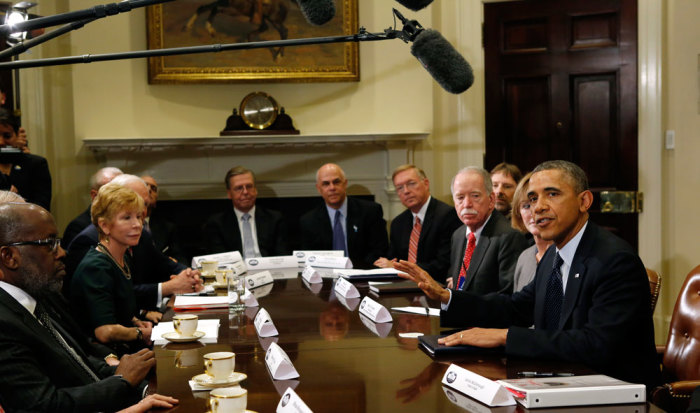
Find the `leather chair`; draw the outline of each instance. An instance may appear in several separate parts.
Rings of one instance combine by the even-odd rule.
[[[658,299],[660,292],[662,278],[660,274],[652,269],[646,268],[647,273],[649,281],[651,294],[651,309],[652,313],[654,312]]]
[[[700,386],[700,265],[689,272],[682,287],[675,305],[671,320],[668,338],[663,352],[662,367],[662,373],[665,384],[653,390],[651,394],[651,401],[657,406],[670,412],[683,412],[687,409],[690,398],[696,387]]]

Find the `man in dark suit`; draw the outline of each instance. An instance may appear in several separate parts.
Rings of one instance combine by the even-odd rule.
[[[0,205],[0,299],[0,380],[0,399],[6,411],[69,412],[113,411],[137,402],[142,398],[145,384],[143,380],[155,363],[154,352],[145,349],[137,354],[123,356],[117,368],[108,366],[103,359],[92,356],[93,350],[82,335],[64,321],[67,314],[59,314],[48,298],[60,290],[65,269],[61,261],[65,253],[58,243],[56,223],[47,211],[35,205],[14,203]]]
[[[511,293],[513,286],[513,276],[518,256],[527,246],[527,241],[521,233],[513,229],[503,215],[495,211],[495,195],[492,190],[492,184],[488,172],[478,167],[466,167],[459,171],[453,179],[452,186],[452,193],[456,211],[464,225],[452,233],[450,266],[447,283],[448,287],[480,294],[495,292]]]
[[[287,231],[283,221],[281,213],[256,206],[257,192],[255,177],[253,172],[241,166],[236,166],[228,171],[225,177],[225,182],[228,198],[232,200],[233,208],[213,216],[207,221],[204,228],[208,245],[208,253],[216,253],[232,251],[240,251],[244,258],[288,255],[292,253],[287,244]]]
[[[0,146],[8,146],[27,150],[13,156],[13,159],[0,159],[0,190],[9,190],[19,194],[27,201],[41,206],[49,211],[52,194],[52,182],[47,160],[40,156],[29,153],[26,147],[26,138],[22,141],[18,134],[19,126],[16,119],[7,110],[0,108]]]
[[[316,188],[321,195],[325,204],[306,213],[300,219],[301,242],[303,250],[345,250],[345,256],[350,258],[355,268],[372,268],[375,261],[386,254],[388,247],[388,239],[382,206],[374,202],[353,198],[348,198],[346,192],[348,182],[343,171],[338,165],[329,163],[324,165],[317,171]]]
[[[69,223],[64,231],[60,246],[67,250],[72,241],[80,232],[91,224],[91,219],[90,212],[91,204],[86,209]],[[115,167],[104,167],[97,171],[90,179],[90,194],[91,200],[93,200],[102,186],[109,182],[115,177],[123,173],[121,170]]]
[[[402,262],[396,265],[409,273],[408,278],[416,281],[426,294],[442,301],[441,324],[459,327],[475,327],[438,340],[445,345],[467,344],[482,347],[505,346],[506,353],[510,355],[582,362],[598,372],[624,380],[654,386],[660,379],[655,347],[648,281],[643,264],[632,248],[622,240],[589,221],[588,211],[593,201],[585,174],[578,166],[566,161],[549,161],[538,166],[530,179],[528,197],[542,237],[553,242],[538,266],[535,279],[522,290],[510,296],[494,294],[483,296],[466,292],[445,290],[418,267]]]
[[[143,309],[150,310],[157,310],[161,307],[162,299],[173,294],[186,293],[203,289],[198,272],[188,268],[184,265],[172,260],[156,248],[149,232],[143,230],[138,245],[130,249],[133,259],[132,277],[138,305]],[[89,249],[95,247],[99,240],[97,228],[92,224],[87,227],[71,242],[65,262],[68,276],[64,286],[64,291],[68,297],[70,286],[68,281]],[[132,189],[143,198],[146,205],[150,202],[148,188],[142,179],[133,175],[123,174],[116,177],[111,181]]]
[[[451,235],[461,224],[453,208],[443,202],[431,197],[429,182],[423,170],[418,168],[414,165],[401,165],[394,171],[392,178],[397,194],[402,203],[408,209],[396,217],[391,224],[388,258],[382,257],[374,262],[375,266],[383,268],[393,267],[393,263],[400,259],[415,263],[429,273],[440,279],[445,279],[449,266]]]

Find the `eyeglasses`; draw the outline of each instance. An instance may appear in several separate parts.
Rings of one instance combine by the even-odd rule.
[[[407,190],[412,190],[416,188],[419,182],[415,181],[408,181],[407,183],[403,185],[399,185],[395,187],[397,193],[401,193],[402,192],[406,189]]]
[[[43,246],[50,246],[51,252],[55,254],[58,250],[60,244],[61,238],[48,238],[43,240],[27,241],[23,241],[11,243],[4,245],[9,247],[12,246],[32,245]]]
[[[14,133],[8,132],[3,132],[1,135],[3,136],[1,137],[8,140],[13,138],[14,137]]]
[[[153,184],[147,183],[147,185],[153,193],[158,193],[158,186]]]

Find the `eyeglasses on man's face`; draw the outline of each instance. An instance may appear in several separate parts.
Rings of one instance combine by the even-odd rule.
[[[49,246],[51,252],[55,254],[58,250],[60,244],[61,238],[56,237],[48,238],[47,239],[30,241],[22,241],[11,243],[4,245],[9,247],[14,246],[32,245],[41,246]]]

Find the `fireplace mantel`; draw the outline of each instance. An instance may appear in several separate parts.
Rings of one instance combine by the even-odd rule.
[[[86,138],[82,141],[103,166],[116,166],[129,173],[138,175],[151,174],[159,181],[160,199],[171,200],[226,198],[223,180],[227,170],[236,165],[244,165],[255,172],[260,197],[293,197],[318,196],[315,186],[315,174],[318,167],[327,162],[337,163],[345,170],[349,183],[348,194],[373,194],[378,202],[384,206],[385,218],[389,219],[404,210],[394,192],[391,177],[392,170],[402,164],[414,162],[415,145],[427,139],[429,133],[377,133],[373,134],[232,136],[213,137],[101,138]]]

